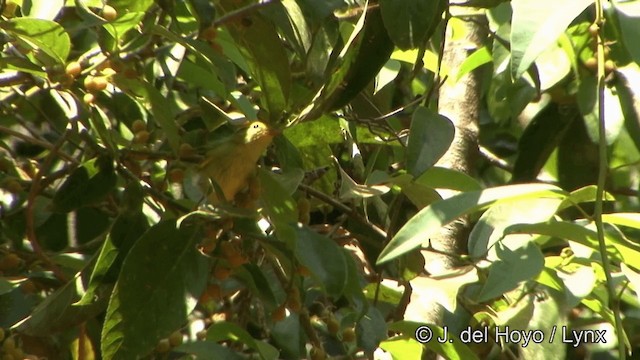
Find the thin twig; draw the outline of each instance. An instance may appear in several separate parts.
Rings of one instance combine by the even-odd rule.
[[[23,140],[27,142],[44,148],[55,152],[55,154],[67,161],[72,162],[70,163],[78,164],[78,161],[73,158],[69,155],[55,148],[53,144],[43,141],[34,138],[4,126],[0,125],[0,131],[7,134]]]
[[[299,187],[310,195],[336,208],[345,213],[350,217],[364,225],[381,236],[385,238],[387,237],[386,232],[364,218],[352,208],[313,188],[304,184],[300,184]],[[380,244],[376,245],[379,246]]]
[[[230,12],[220,17],[213,22],[213,26],[217,27],[225,25],[230,22],[236,21],[264,7],[275,4],[280,2],[280,0],[266,0],[266,1],[255,3],[239,9]]]
[[[606,131],[605,116],[605,67],[604,16],[604,5],[602,0],[596,0],[595,3],[596,12],[594,24],[598,29],[596,37],[597,41],[597,59],[598,121],[599,139],[598,143],[599,163],[596,197],[594,209],[594,218],[597,230],[599,250],[606,279],[606,286],[609,299],[609,304],[614,316],[615,325],[618,342],[618,354],[619,358],[624,360],[626,357],[626,337],[622,323],[620,312],[620,301],[615,291],[613,283],[612,274],[613,270],[611,266],[607,251],[607,246],[605,238],[605,231],[602,216],[607,173],[608,169],[607,152],[607,144],[605,136]]]

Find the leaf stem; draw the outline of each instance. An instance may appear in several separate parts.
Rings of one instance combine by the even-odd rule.
[[[598,27],[597,38],[597,81],[598,123],[599,137],[598,142],[599,166],[594,214],[593,218],[596,224],[599,250],[606,279],[606,286],[609,299],[609,305],[614,315],[615,325],[618,342],[618,346],[619,358],[623,360],[626,358],[625,344],[627,340],[622,323],[619,304],[619,299],[615,291],[611,274],[613,270],[607,254],[603,220],[602,219],[604,195],[608,165],[607,152],[605,113],[604,95],[605,87],[605,61],[604,24],[605,20],[602,0],[596,0],[595,3],[596,12],[594,24]]]

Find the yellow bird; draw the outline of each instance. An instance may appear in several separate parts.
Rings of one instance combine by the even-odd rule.
[[[215,185],[208,198],[211,204],[216,204],[222,201],[233,201],[237,193],[246,187],[249,179],[255,172],[257,162],[262,154],[270,144],[273,138],[278,132],[268,127],[265,123],[258,121],[253,121],[235,133],[231,137],[220,142],[207,152],[205,160],[200,165],[200,172],[206,182],[206,189],[211,189],[208,180]],[[222,200],[219,195],[225,196]],[[215,186],[219,188],[219,193]]]

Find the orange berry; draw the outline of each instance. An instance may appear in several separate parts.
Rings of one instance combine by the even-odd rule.
[[[146,130],[146,124],[143,120],[139,119],[138,119],[134,121],[131,126],[131,129],[133,133],[137,133],[141,131]]]
[[[94,94],[90,93],[86,93],[83,97],[83,101],[86,105],[90,105],[94,104],[95,100],[96,99]]]
[[[327,358],[325,350],[321,348],[317,347],[314,346],[310,351],[310,356],[311,360],[323,360]]]
[[[76,77],[81,73],[82,68],[79,62],[73,61],[66,65],[65,72],[68,75],[70,75],[75,78]]]
[[[16,268],[21,264],[22,260],[16,254],[12,253],[10,253],[3,257],[0,261],[0,270],[4,271],[7,270],[12,270]]]
[[[102,10],[101,12],[101,16],[106,20],[110,22],[115,20],[116,19],[118,14],[117,13],[116,9],[109,5],[105,5]]]
[[[284,305],[284,304],[276,308],[272,314],[271,317],[274,322],[278,322],[284,319],[286,315],[286,309]]]
[[[585,67],[591,71],[593,72],[597,71],[597,59],[594,57],[589,57],[584,63]]]
[[[165,337],[165,339],[161,339],[158,343],[155,349],[156,352],[159,353],[166,353],[170,351],[171,347],[171,345],[168,338],[167,340]]]
[[[337,320],[332,314],[326,321],[328,332],[334,335],[337,334],[340,329],[340,325]]]
[[[184,179],[184,170],[180,168],[174,168],[170,170],[168,174],[168,178],[169,182],[174,183],[181,183]]]
[[[201,38],[207,41],[213,41],[217,36],[217,30],[215,27],[211,26],[202,31],[201,35]]]
[[[214,276],[217,280],[222,281],[226,279],[230,276],[231,272],[231,268],[230,270],[229,268],[222,266],[219,265],[215,267],[214,272]]]
[[[181,345],[183,341],[183,334],[179,331],[174,331],[169,337],[169,342],[172,347],[175,347]]]
[[[351,342],[355,341],[356,337],[355,330],[353,327],[347,327],[349,328],[345,328],[342,332],[342,340],[345,342]]]
[[[150,133],[148,131],[144,130],[135,134],[134,138],[134,142],[139,144],[143,144],[148,143],[150,137]]]
[[[180,157],[186,157],[193,156],[195,152],[194,148],[189,144],[187,143],[182,143],[179,148],[179,152],[178,152]]]

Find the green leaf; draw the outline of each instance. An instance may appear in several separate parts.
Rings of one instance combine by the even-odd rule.
[[[121,89],[134,97],[144,99],[148,104],[151,112],[155,121],[163,130],[172,149],[177,153],[180,143],[180,136],[176,122],[174,120],[172,111],[165,97],[151,84],[145,81],[141,81],[138,79],[129,79],[122,75],[116,74],[113,78],[116,85]]]
[[[432,166],[446,153],[454,138],[455,128],[452,122],[444,116],[436,113],[425,107],[420,106],[415,111],[412,117],[407,149],[407,169],[414,177],[418,177]]]
[[[297,260],[311,272],[313,278],[317,280],[319,284],[325,288],[328,294],[337,298],[344,292],[347,280],[347,268],[345,255],[337,244],[325,236],[320,235],[306,227],[296,227],[297,239],[295,253]]]
[[[450,341],[439,342],[434,339],[444,338],[445,332],[443,328],[439,326],[431,324],[425,324],[409,321],[400,321],[389,325],[389,331],[401,332],[404,335],[400,338],[406,338],[415,339],[416,333],[419,329],[424,329],[425,326],[428,327],[432,334],[432,340],[424,345],[429,349],[449,360],[468,359],[472,360],[479,359],[476,354],[470,349],[468,345],[462,342],[456,334],[454,334],[447,329],[447,337]],[[386,342],[383,342],[380,347],[382,347]]]
[[[579,114],[575,107],[570,105],[566,106],[552,102],[539,112],[527,126],[518,143],[518,152],[514,167],[512,178],[511,182],[527,182],[535,180],[541,170],[549,158],[553,151],[558,145],[573,121],[580,121],[575,117]]]
[[[246,345],[250,348],[258,352],[261,359],[266,360],[274,360],[278,358],[279,353],[277,349],[265,342],[254,339],[247,331],[236,324],[228,322],[218,322],[220,323],[215,323],[207,330],[207,340],[215,342],[218,342],[226,340],[238,341]]]
[[[634,92],[629,85],[629,82],[626,76],[622,72],[617,72],[615,86],[620,102],[620,106],[625,118],[624,125],[637,150],[640,150],[640,115],[636,109],[635,104],[635,96]]]
[[[96,292],[100,286],[115,283],[123,261],[133,245],[148,227],[148,222],[144,214],[141,212],[129,213],[125,212],[121,213],[115,221],[108,236],[102,246],[96,263],[91,274],[88,286],[83,296],[76,305],[87,305],[95,301],[98,296]]]
[[[244,359],[242,356],[228,347],[209,340],[202,341],[186,343],[172,349],[173,352],[183,353],[195,356],[196,359],[217,359],[240,360]]]
[[[108,0],[109,5],[116,9],[119,14],[124,14],[130,12],[140,12],[144,13],[154,4],[154,0]]]
[[[479,259],[487,257],[490,260],[494,260],[496,257],[492,250],[494,245],[497,241],[502,241],[504,245],[513,250],[517,247],[521,246],[523,242],[531,241],[531,237],[526,235],[504,237],[503,231],[507,227],[514,224],[525,223],[529,224],[534,223],[545,222],[551,219],[557,211],[562,199],[558,198],[526,198],[512,201],[498,203],[490,207],[481,217],[469,235],[468,246],[470,256],[474,258]]]
[[[632,58],[637,64],[640,64],[640,49],[637,45],[637,40],[640,36],[640,7],[637,2],[631,1],[621,1],[617,0],[612,2],[619,25],[621,29],[621,39]]]
[[[368,354],[372,354],[375,349],[379,346],[380,342],[387,338],[387,327],[386,322],[383,316],[377,308],[373,306],[368,308],[367,313],[357,322],[356,329],[357,344]]]
[[[326,115],[313,121],[309,121],[297,124],[284,130],[284,134],[289,141],[296,147],[302,147],[314,145],[329,144],[336,144],[344,142],[341,133],[341,129],[338,121],[330,116]]]
[[[459,217],[485,208],[497,201],[519,198],[533,198],[537,197],[554,198],[566,198],[566,193],[556,186],[541,184],[523,184],[499,187],[478,191],[463,193],[447,199],[435,202],[423,209],[410,219],[398,232],[380,254],[377,261],[378,265],[394,259],[419,247],[424,243],[442,227]]]
[[[250,12],[240,21],[230,23],[228,28],[238,48],[249,66],[251,74],[262,90],[261,97],[264,101],[264,107],[268,110],[270,120],[275,121],[279,120],[282,114],[286,110],[289,99],[291,84],[291,71],[289,65],[289,59],[276,30],[272,23],[270,22],[258,12]],[[237,9],[239,5],[237,1],[225,0],[217,4],[227,13]]]
[[[297,222],[298,218],[296,203],[293,199],[288,189],[292,189],[292,187],[285,188],[278,180],[275,175],[270,172],[263,169],[259,169],[258,175],[263,191],[261,191],[261,198],[264,202],[264,211],[275,223],[288,224]],[[297,184],[293,188],[297,188]]]
[[[25,41],[35,50],[41,51],[48,56],[51,61],[58,64],[64,64],[69,54],[71,45],[70,37],[63,27],[55,22],[48,20],[29,18],[15,18],[0,22],[0,27],[15,37]],[[44,63],[44,65],[53,65]]]
[[[434,166],[425,171],[422,175],[415,180],[415,182],[432,188],[443,189],[448,189],[460,191],[474,191],[482,189],[482,185],[474,178],[466,174],[456,170]]]
[[[195,229],[184,225],[178,230],[175,220],[167,220],[159,223],[148,230],[134,245],[125,259],[107,310],[102,333],[102,352],[104,359],[132,359],[149,353],[161,338],[165,337],[184,323],[194,307],[207,282],[208,260],[196,248],[196,244],[203,236]]]
[[[566,199],[564,199],[558,208],[558,210],[562,210],[572,206],[576,206],[582,203],[595,201],[597,192],[597,186],[593,185],[589,185],[572,191]],[[615,201],[615,197],[608,192],[604,191],[604,201]]]
[[[513,250],[501,243],[497,243],[495,247],[498,260],[494,261],[489,268],[489,275],[476,300],[479,302],[483,302],[499,296],[508,291],[513,289],[522,281],[536,277],[544,267],[544,257],[538,246],[529,242],[524,246],[520,247]]]
[[[96,293],[98,300],[89,305],[80,307],[71,305],[80,299],[77,286],[83,277],[88,276],[91,267],[87,266],[83,271],[79,273],[72,279],[56,291],[49,295],[32,310],[30,316],[15,325],[13,328],[21,333],[33,336],[49,336],[54,333],[67,330],[83,323],[103,312],[107,304],[108,295],[111,291],[112,287],[101,287]]]
[[[401,1],[391,0],[380,0],[380,9],[385,27],[390,37],[398,48],[405,50],[422,46],[429,38],[432,34],[436,26],[442,19],[443,12],[447,5],[447,2],[442,0],[432,0],[428,1],[418,0],[405,0]]]
[[[584,118],[584,120],[589,137],[593,143],[597,143],[599,136],[599,126],[597,101],[598,93],[596,78],[592,76],[582,77],[578,90],[577,97],[580,110]],[[605,86],[604,91],[604,104],[605,138],[608,145],[611,145],[618,137],[625,122],[623,111],[620,100],[617,94],[614,94],[611,88]]]
[[[401,65],[399,61],[393,59],[389,59],[379,72],[375,79],[374,95],[377,93],[388,84],[392,82],[396,78],[400,71]]]
[[[572,241],[578,243],[598,252],[599,248],[596,231],[581,225],[568,222],[549,222],[551,223],[529,224],[521,224],[513,225],[505,229],[506,234],[520,233],[535,234],[557,237],[568,241]],[[607,247],[607,255],[612,259],[629,264],[634,264],[640,257],[640,246],[624,239],[612,232],[606,231],[605,236]]]
[[[556,42],[559,37],[567,28],[573,20],[592,4],[594,0],[561,0],[554,2],[553,6],[541,6],[540,2],[535,0],[515,0],[511,3],[513,12],[510,41],[511,45],[511,76],[514,80],[520,78],[529,68],[543,51]]]
[[[48,0],[44,1],[33,0],[22,3],[23,7],[22,11],[25,17],[41,19],[48,20],[54,20],[57,16],[62,8],[64,4],[64,0]]]
[[[455,80],[458,81],[465,75],[471,72],[477,68],[485,64],[492,62],[493,58],[491,53],[489,49],[485,46],[476,50],[463,61],[458,70],[455,76]]]

